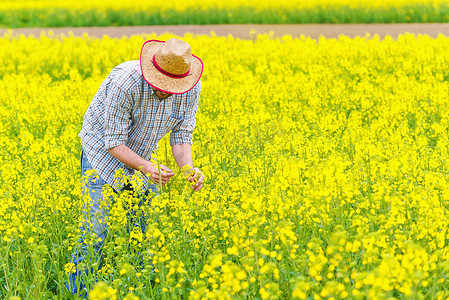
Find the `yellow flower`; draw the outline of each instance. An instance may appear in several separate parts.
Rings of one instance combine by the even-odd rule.
[[[65,270],[66,274],[70,275],[71,274],[76,272],[76,268],[75,264],[70,262],[65,265]]]
[[[89,299],[97,300],[108,299],[114,300],[117,299],[116,292],[117,294],[117,290],[110,287],[104,282],[97,282],[94,287],[89,293]]]

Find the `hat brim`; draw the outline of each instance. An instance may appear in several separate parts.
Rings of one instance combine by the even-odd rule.
[[[174,78],[166,75],[157,70],[153,63],[152,59],[155,54],[165,42],[157,40],[149,40],[144,43],[141,50],[140,59],[140,63],[142,74],[146,82],[155,88],[161,91],[172,94],[181,94],[187,92],[195,86],[201,77],[203,70],[203,64],[200,58],[192,54],[192,58],[189,75],[181,78]]]

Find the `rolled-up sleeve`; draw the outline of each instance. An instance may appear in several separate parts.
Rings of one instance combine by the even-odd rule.
[[[195,127],[196,121],[196,117],[201,90],[201,84],[202,83],[198,82],[194,89],[190,100],[186,110],[185,116],[172,130],[170,134],[170,145],[184,144],[188,144],[192,145],[193,134]]]
[[[127,143],[128,139],[129,128],[131,124],[131,117],[132,101],[129,93],[124,91],[118,86],[114,84],[110,84],[107,88],[105,102],[104,128],[105,136],[105,148],[108,150]]]

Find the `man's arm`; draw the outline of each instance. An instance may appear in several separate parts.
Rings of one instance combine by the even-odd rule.
[[[172,153],[175,160],[181,170],[184,166],[188,165],[192,167],[193,165],[192,158],[191,145],[186,143],[187,144],[180,144],[172,145]]]
[[[165,185],[170,178],[174,175],[173,171],[166,167],[161,164],[161,169],[166,172],[159,172],[158,168],[154,164],[149,161],[144,159],[127,146],[123,144],[108,150],[109,153],[114,157],[118,159],[126,165],[136,170],[142,171],[145,174],[150,177],[151,180],[158,184],[159,182],[159,177],[160,175],[162,185]]]
[[[172,153],[175,160],[180,169],[187,165],[188,166],[193,167],[191,145],[186,143],[184,144],[178,144],[172,145]],[[196,184],[192,187],[196,192],[200,190],[203,186],[204,176],[198,168],[193,168],[194,174],[184,174],[188,175],[187,180],[191,182],[196,182]]]

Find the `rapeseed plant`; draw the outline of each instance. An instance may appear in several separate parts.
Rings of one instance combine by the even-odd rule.
[[[110,187],[104,190],[111,207],[108,223],[110,232],[105,242],[101,264],[94,255],[83,268],[96,270],[85,277],[91,299],[204,298],[320,299],[387,298],[443,299],[449,296],[447,285],[449,248],[447,243],[449,230],[447,218],[449,198],[447,161],[449,156],[448,105],[448,38],[441,36],[435,39],[407,34],[397,39],[370,37],[313,40],[307,37],[274,39],[268,35],[260,35],[253,41],[211,36],[183,36],[204,60],[203,88],[193,145],[194,163],[206,174],[207,183],[200,193],[192,193],[183,172],[155,194],[144,197],[138,172],[130,179],[118,173],[116,178],[135,187],[134,192],[125,191],[115,194]],[[68,275],[78,271],[68,261],[73,248],[79,247],[79,221],[86,219],[82,203],[87,200],[81,180],[95,180],[95,172],[82,179],[79,168],[80,142],[77,135],[81,127],[83,113],[103,78],[117,63],[139,58],[139,47],[149,38],[168,39],[172,35],[150,35],[119,39],[102,39],[66,37],[52,38],[44,34],[39,37],[11,36],[0,38],[0,76],[1,109],[0,192],[0,298],[38,299],[67,296],[64,284]],[[175,162],[166,154],[168,143],[162,139],[157,152],[157,162],[174,168]],[[142,216],[146,216],[148,228],[144,235],[133,223]],[[91,235],[92,248],[99,238]]]

